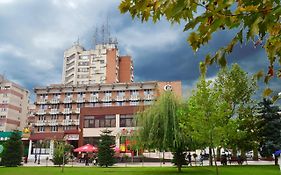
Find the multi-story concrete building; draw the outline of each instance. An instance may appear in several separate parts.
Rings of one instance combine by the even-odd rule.
[[[79,140],[83,139],[83,135],[79,137],[81,133],[81,129],[79,129],[80,119],[80,110],[85,107],[103,107],[103,109],[108,109],[111,107],[128,107],[133,106],[137,107],[141,106],[150,105],[163,91],[168,90],[174,91],[176,95],[181,96],[181,81],[167,82],[162,82],[153,81],[149,82],[127,83],[96,84],[74,86],[61,84],[59,85],[53,85],[45,87],[39,87],[35,88],[36,98],[36,111],[34,127],[34,132],[30,138],[30,158],[37,151],[36,146],[40,140],[45,140],[50,144],[44,144],[46,147],[44,153],[45,155],[52,156],[52,142],[49,142],[57,139],[62,140],[62,139],[67,140],[75,147],[77,147]],[[101,122],[98,129],[107,128],[107,123],[102,124]],[[94,132],[92,137],[95,137],[101,133],[99,132]],[[116,127],[121,128],[113,123],[111,127]],[[114,115],[115,121],[119,120]],[[81,144],[84,141],[80,141]]]
[[[1,74],[0,79],[0,132],[5,131],[22,130],[26,123],[26,122],[28,115],[28,102],[29,94],[28,90],[27,90],[15,83],[6,79]]]
[[[130,56],[119,56],[118,49],[116,44],[98,44],[95,49],[90,50],[86,50],[81,46],[79,44],[75,44],[70,48],[65,51],[64,56],[63,70],[62,79],[63,84],[70,85],[90,84],[99,83],[108,83],[129,82],[133,82],[133,65]]]

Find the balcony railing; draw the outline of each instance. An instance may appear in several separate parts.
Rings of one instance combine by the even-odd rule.
[[[113,100],[112,99],[111,96],[103,96],[105,97],[101,100],[104,102],[108,102]]]
[[[98,96],[91,96],[90,98],[90,102],[98,102],[99,100]]]
[[[77,99],[77,103],[81,103],[85,102],[84,98],[82,97],[78,97]]]
[[[50,125],[48,126],[57,126],[58,125],[58,121],[56,120],[50,120],[48,124]]]
[[[64,103],[71,103],[72,102],[72,98],[71,97],[67,97],[64,99]]]
[[[154,96],[152,94],[148,94],[144,96],[144,100],[154,100]]]
[[[124,96],[117,96],[116,99],[116,101],[125,101],[125,100]]]
[[[50,112],[50,114],[58,114],[59,112],[59,110],[57,109],[51,109]]]
[[[38,109],[40,110],[36,113],[39,115],[43,115],[47,113],[46,112],[45,109]]]
[[[59,99],[58,98],[54,98],[49,102],[52,104],[58,104],[59,103]]]
[[[72,112],[70,108],[66,108],[63,110],[63,114],[70,114]]]
[[[72,125],[72,120],[70,119],[66,119],[62,121],[62,125],[65,125],[63,126],[68,125]]]
[[[47,103],[47,99],[42,99],[44,98],[40,99],[36,102],[39,104],[43,104]]]
[[[45,120],[38,120],[35,124],[35,126],[45,126],[47,123],[47,121]]]
[[[79,119],[73,119],[72,122],[73,125],[79,125]]]
[[[131,101],[135,101],[140,99],[139,96],[140,95],[131,95],[130,98]]]

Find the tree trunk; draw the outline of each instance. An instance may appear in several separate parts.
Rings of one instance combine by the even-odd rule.
[[[254,148],[253,153],[253,160],[257,161],[258,159],[258,149],[256,148]]]
[[[181,166],[182,167],[180,163],[177,164],[178,171],[180,174],[181,170]]]
[[[278,157],[276,156],[274,156],[275,165],[278,165]]]
[[[216,169],[216,175],[219,175],[218,167],[216,159],[215,152],[214,148],[213,147],[213,152],[214,156],[213,154],[214,158],[214,161]]]
[[[217,148],[217,155],[216,153],[217,157],[215,160],[217,161],[220,161],[221,157],[221,148]]]
[[[209,146],[209,165],[212,166],[213,166],[213,161],[212,150]]]

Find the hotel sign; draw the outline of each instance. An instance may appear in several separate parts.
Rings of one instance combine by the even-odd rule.
[[[67,140],[79,140],[79,134],[69,134],[65,136],[64,139]]]

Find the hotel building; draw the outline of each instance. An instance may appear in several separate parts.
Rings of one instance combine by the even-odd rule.
[[[181,96],[181,81],[163,82],[154,81],[142,82],[133,82],[133,66],[130,56],[119,56],[117,46],[113,44],[97,45],[95,50],[85,51],[82,46],[76,44],[65,52],[64,57],[63,80],[63,84],[57,84],[44,87],[36,87],[34,90],[36,95],[34,127],[33,133],[30,138],[29,149],[29,157],[34,159],[35,153],[47,157],[52,158],[55,140],[66,140],[76,148],[85,143],[89,143],[96,144],[96,141],[102,130],[106,128],[113,130],[113,134],[116,138],[116,144],[119,144],[118,134],[120,130],[125,128],[129,129],[135,126],[130,124],[136,111],[141,108],[147,105],[151,105],[156,98],[165,90],[172,90],[176,95]]]

